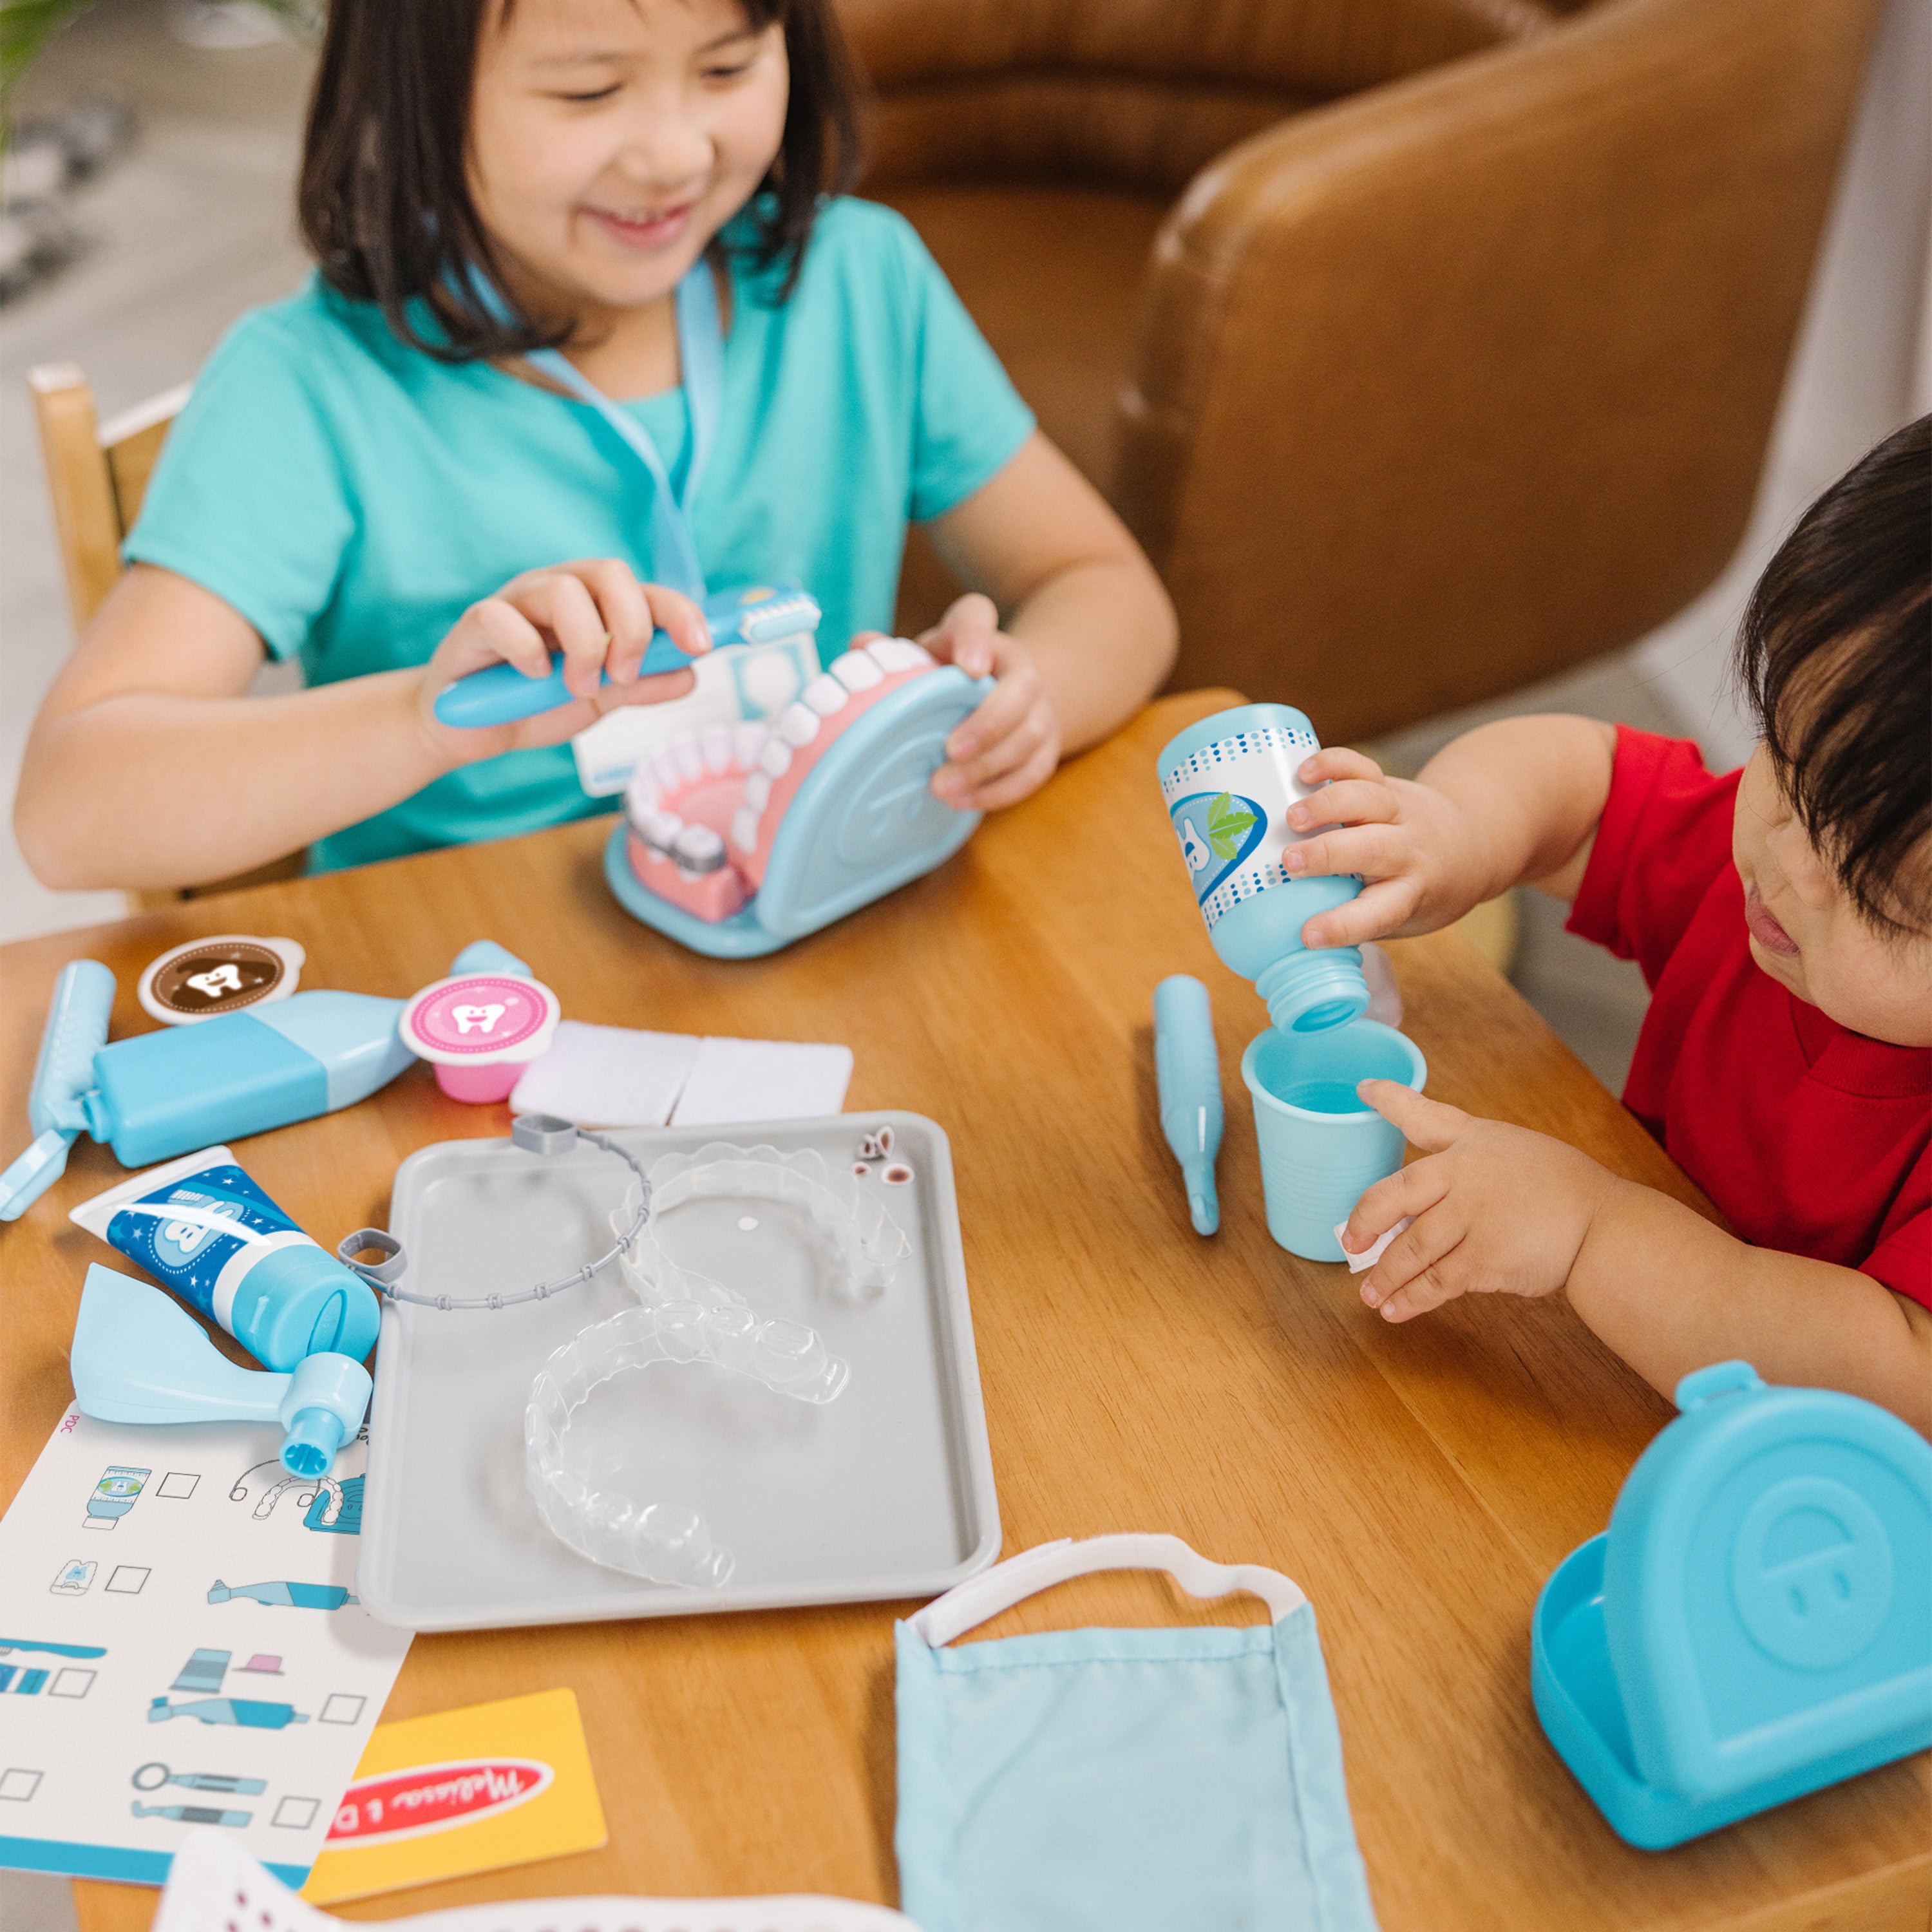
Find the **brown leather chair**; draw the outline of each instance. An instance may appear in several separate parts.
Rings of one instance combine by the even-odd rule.
[[[902,208],[921,231],[1051,434],[1118,506],[1167,580],[1181,618],[1177,688],[1220,682],[1303,706],[1332,740],[1365,736],[1506,691],[1636,638],[1674,612],[1718,575],[1744,532],[1874,20],[1876,0],[1599,0],[1569,13],[1529,0],[840,0],[877,98],[866,194]],[[916,544],[901,604],[902,626],[928,622],[949,590],[936,559]]]

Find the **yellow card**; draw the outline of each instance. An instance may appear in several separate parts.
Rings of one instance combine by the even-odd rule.
[[[602,1846],[608,1837],[573,1690],[562,1688],[379,1726],[373,1733],[302,1895],[318,1906]]]

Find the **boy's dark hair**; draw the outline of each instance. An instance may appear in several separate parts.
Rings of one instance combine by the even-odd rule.
[[[1888,437],[1815,502],[1781,546],[1752,593],[1737,645],[1737,665],[1784,794],[1863,916],[1879,932],[1923,932],[1932,928],[1932,416],[1926,416]]]
[[[476,285],[501,288],[496,254],[471,200],[465,162],[477,47],[488,21],[514,0],[332,0],[309,112],[298,200],[301,230],[328,284],[346,297],[378,303],[398,338],[447,362],[512,356],[568,340],[568,328],[545,331],[518,316],[496,315]],[[823,194],[842,192],[856,175],[858,78],[830,0],[737,0],[754,31],[782,21],[790,68],[790,97],[781,147],[752,212],[758,236],[751,256],[760,267],[784,264],[783,294],[790,295]],[[428,310],[430,328],[410,310],[416,302]]]

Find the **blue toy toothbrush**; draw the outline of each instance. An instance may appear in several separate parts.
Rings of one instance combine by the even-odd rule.
[[[1155,1057],[1160,1118],[1165,1138],[1181,1166],[1192,1226],[1203,1236],[1215,1233],[1220,1222],[1214,1166],[1223,1131],[1222,1096],[1208,994],[1202,982],[1190,975],[1174,975],[1160,982],[1154,995]]]

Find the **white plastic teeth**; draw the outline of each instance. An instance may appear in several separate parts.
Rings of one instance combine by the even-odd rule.
[[[789,770],[793,758],[792,748],[779,736],[775,734],[768,739],[759,762],[759,769],[773,781],[783,777]]]
[[[848,691],[856,694],[874,688],[882,682],[886,672],[876,658],[862,648],[847,652],[833,662],[829,668],[830,674]]]
[[[850,694],[848,688],[839,680],[823,672],[806,685],[801,694],[801,700],[821,717],[830,718],[844,708]]]
[[[818,735],[820,727],[820,715],[802,700],[794,700],[780,716],[776,726],[777,736],[794,749],[801,749],[812,743]]]
[[[886,674],[891,674],[934,665],[936,662],[922,646],[907,639],[894,638],[877,640],[865,647]]]
[[[684,824],[672,842],[670,852],[682,868],[700,874],[718,869],[725,862],[724,842],[710,826],[694,822]]]
[[[769,800],[773,782],[767,772],[760,769],[753,772],[746,782],[744,797],[746,805],[754,812],[762,812]]]
[[[696,820],[688,821],[664,803],[666,796],[677,797],[692,784],[736,771],[762,778],[768,796],[771,777],[763,775],[760,762],[776,742],[763,722],[749,722],[733,725],[718,724],[668,742],[636,766],[626,791],[625,817],[633,832],[657,856],[672,860],[688,873],[700,874],[716,870],[726,862],[726,842],[717,831]],[[787,764],[791,754],[780,745]]]
[[[759,812],[748,802],[735,810],[731,821],[731,842],[745,853],[754,853],[757,847]]]

